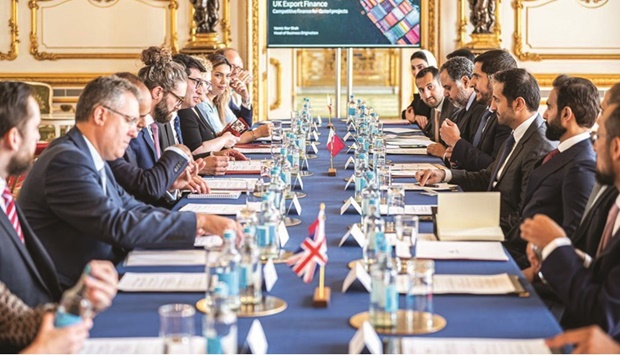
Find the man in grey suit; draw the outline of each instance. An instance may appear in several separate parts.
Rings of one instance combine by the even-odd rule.
[[[20,201],[27,219],[49,253],[58,271],[61,287],[66,288],[77,280],[84,265],[94,258],[120,262],[131,248],[156,246],[192,247],[197,234],[209,233],[221,235],[225,229],[239,230],[239,225],[230,219],[192,212],[172,212],[162,208],[153,207],[137,201],[118,185],[106,161],[120,158],[124,153],[131,139],[136,137],[139,112],[137,89],[129,81],[113,76],[96,78],[85,87],[76,107],[76,126],[67,135],[56,140],[41,155],[24,183],[20,197]]]
[[[478,120],[486,110],[486,105],[480,103],[476,101],[476,94],[474,90],[470,85],[470,81],[472,77],[474,65],[472,61],[464,57],[454,57],[443,64],[440,69],[440,82],[444,89],[444,96],[450,100],[456,108],[461,109],[454,113],[452,119],[445,119],[440,129],[440,134],[441,138],[448,146],[444,158],[450,158],[453,147],[457,144],[460,139],[464,139],[471,143],[476,132],[469,128],[472,120]],[[449,162],[456,168],[461,168],[454,162]]]
[[[545,125],[544,121],[537,112],[540,101],[540,92],[536,79],[524,69],[512,69],[493,74],[493,96],[491,108],[496,113],[499,123],[512,128],[512,133],[503,145],[498,158],[494,160],[488,168],[475,172],[470,172],[463,170],[444,170],[436,169],[417,172],[417,178],[421,185],[436,183],[442,181],[455,183],[459,185],[466,191],[501,191],[500,218],[500,225],[505,234],[517,223],[526,192],[530,174],[536,162],[555,147],[545,138]]]
[[[445,151],[445,144],[441,139],[439,133],[439,129],[442,123],[446,118],[451,116],[456,108],[451,101],[444,98],[444,91],[439,79],[439,72],[437,68],[433,67],[428,67],[421,70],[416,76],[416,83],[421,98],[431,109],[431,115],[427,124],[421,128],[426,135],[432,139],[435,143],[428,146],[427,153],[442,158]]]

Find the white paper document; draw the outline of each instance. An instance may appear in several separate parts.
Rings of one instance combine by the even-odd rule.
[[[461,275],[435,274],[433,277],[433,294],[465,294],[488,295],[498,295],[518,292],[509,275],[505,273],[494,275]],[[397,286],[399,293],[403,294],[408,292],[409,283],[408,279],[408,275],[398,275],[397,280]]]
[[[245,161],[229,161],[229,164],[227,168],[227,172],[244,171],[256,171],[260,172],[262,167],[262,162],[259,160],[247,160]],[[268,150],[268,153],[272,153],[271,152],[270,148],[264,148]]]
[[[419,183],[394,183],[393,186],[402,186],[405,190],[418,191],[450,191],[454,189],[458,188],[458,185],[445,183],[440,183],[424,186],[420,186]]]
[[[182,207],[179,211],[188,211],[208,214],[221,215],[235,215],[241,210],[247,206],[244,204],[191,204],[191,203]],[[256,210],[260,208],[260,202],[254,202],[250,203],[250,207]]]
[[[422,132],[418,129],[411,128],[391,127],[384,127],[384,132],[387,132],[396,134],[417,133]]]
[[[438,194],[438,211],[436,216],[437,232],[438,239],[444,241],[480,240],[485,241],[504,241],[504,236],[500,226],[500,192],[465,192],[457,194]]]
[[[420,240],[417,244],[416,251],[416,257],[421,258],[443,260],[474,260],[497,261],[507,261],[508,259],[500,242],[436,242]]]
[[[419,146],[427,147],[434,142],[427,138],[426,139],[419,137],[397,137],[399,138],[387,139],[386,142],[389,145],[393,145],[406,147]]]
[[[205,264],[205,250],[134,250],[129,253],[125,261],[125,266],[129,267],[132,266],[180,266],[203,265]]]
[[[386,150],[386,154],[401,155],[426,155],[427,153],[427,149],[425,148],[401,148],[388,146]]]
[[[407,354],[551,354],[550,350],[545,344],[544,339],[503,339],[453,338],[436,338],[408,337],[402,339],[402,353]]]
[[[222,245],[223,244],[223,240],[220,236],[214,235],[204,235],[206,236],[202,236],[196,237],[194,244],[194,247],[209,248],[218,247]]]
[[[124,274],[118,284],[118,290],[126,292],[205,292],[206,288],[206,278],[204,273],[133,273],[129,272]]]
[[[162,338],[151,338],[145,337],[143,338],[91,338],[86,340],[80,353],[85,354],[164,354],[164,346]],[[197,354],[204,354],[206,347],[205,341],[203,337],[192,337],[192,353]]]
[[[248,189],[254,190],[257,179],[255,178],[203,178],[211,190],[229,190],[246,191],[246,184]]]
[[[432,213],[432,206],[430,205],[406,205],[404,210],[404,214],[419,215],[431,215]],[[381,205],[380,208],[380,212],[383,216],[388,214],[388,205]]]
[[[399,163],[397,164],[393,164],[392,167],[392,174],[396,171],[417,171],[431,169],[438,169],[439,167],[433,164],[429,163]]]
[[[269,147],[261,147],[259,148],[236,148],[234,149],[243,154],[271,154],[271,148]]]

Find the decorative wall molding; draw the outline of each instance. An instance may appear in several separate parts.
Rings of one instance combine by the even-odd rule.
[[[515,26],[513,51],[520,61],[538,61],[550,59],[575,60],[581,59],[604,60],[615,60],[620,59],[620,48],[597,47],[580,48],[575,46],[573,36],[567,35],[561,37],[555,36],[554,40],[558,41],[564,37],[568,41],[565,48],[532,48],[529,29],[533,21],[528,16],[528,10],[533,9],[539,9],[557,2],[559,0],[514,0],[512,4],[514,9],[515,17]],[[617,17],[614,12],[602,8],[606,5],[615,6],[606,0],[573,0],[574,2],[563,2],[562,6],[578,4],[586,8],[581,13],[581,21],[595,13],[605,13],[611,18],[609,25],[617,24]],[[549,21],[555,20],[559,21],[556,28],[569,23],[572,27],[576,23],[572,20],[567,21],[567,17],[558,15],[557,12],[550,11],[550,16],[545,16],[544,20],[551,29],[555,26]],[[589,28],[582,33],[590,39],[600,38],[592,33],[593,28],[580,22],[578,28]],[[596,27],[602,29],[607,28],[600,22],[605,20],[598,14],[596,18],[599,23]],[[610,36],[606,33],[605,38],[616,38]],[[612,2],[617,6],[618,2]]]
[[[16,59],[18,55],[19,34],[18,29],[18,10],[17,8],[18,4],[17,0],[10,0],[10,15],[8,23],[9,30],[10,36],[10,43],[8,52],[5,53],[0,51],[0,60],[6,60],[11,61]]]
[[[150,45],[168,45],[174,53],[178,52],[177,14],[178,6],[178,0],[132,0],[145,6],[165,9],[168,17],[163,19],[163,26],[168,29],[163,39],[162,43],[145,43],[138,46],[93,46],[97,51],[89,49],[87,52],[67,52],[66,49],[76,49],[80,48],[76,46],[62,48],[62,52],[51,52],[41,49],[44,45],[43,40],[44,18],[43,10],[47,8],[51,9],[62,5],[81,0],[29,0],[28,6],[31,13],[30,52],[33,57],[38,60],[83,59],[130,59],[139,58],[141,49]],[[113,8],[121,3],[117,0],[89,0],[88,4],[94,7],[101,8]],[[82,30],[92,32],[93,28],[86,28]],[[75,31],[80,31],[80,29],[72,29]],[[127,5],[127,0],[122,3]],[[140,27],[136,23],[136,29]],[[124,50],[129,48],[129,52]],[[104,51],[99,52],[100,49]]]
[[[274,58],[269,58],[269,62],[274,68],[276,74],[275,81],[275,87],[276,97],[274,102],[269,106],[269,110],[273,111],[277,109],[281,106],[282,102],[282,66],[280,61]]]

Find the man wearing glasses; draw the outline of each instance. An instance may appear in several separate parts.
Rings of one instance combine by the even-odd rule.
[[[57,269],[61,286],[67,288],[76,282],[86,264],[93,259],[109,260],[116,263],[122,260],[130,249],[138,247],[192,247],[197,234],[207,233],[221,235],[225,229],[239,230],[239,225],[232,220],[222,217],[190,212],[174,212],[150,206],[137,201],[118,185],[111,171],[105,162],[122,157],[131,139],[137,136],[137,124],[139,117],[138,91],[130,82],[114,76],[96,78],[85,87],[76,107],[76,125],[64,136],[51,143],[34,165],[21,190],[20,201],[26,217],[51,257]]]

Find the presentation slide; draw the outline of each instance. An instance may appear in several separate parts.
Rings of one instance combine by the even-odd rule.
[[[299,1],[269,0],[268,5],[268,47],[396,47],[401,46],[420,47],[420,0],[341,0]]]

